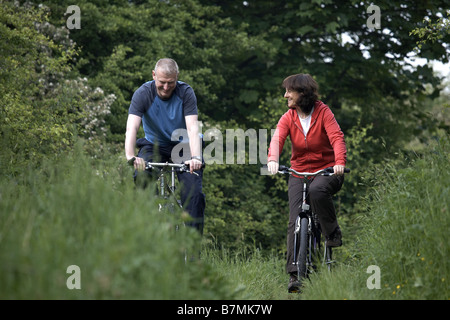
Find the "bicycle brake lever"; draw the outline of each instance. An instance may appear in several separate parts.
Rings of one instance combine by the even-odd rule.
[[[188,165],[184,165],[184,167],[180,169],[180,171],[189,173],[194,174],[198,176],[200,175],[198,173],[194,171],[191,173]]]
[[[278,169],[278,173],[286,174],[290,174],[290,170],[289,170],[290,168],[286,166],[282,165],[280,165]]]

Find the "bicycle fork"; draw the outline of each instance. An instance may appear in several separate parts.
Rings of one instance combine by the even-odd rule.
[[[169,193],[166,193],[166,185],[165,176],[162,170],[158,179],[159,181],[159,195],[164,199],[168,199],[171,195],[175,195],[176,186],[175,185],[175,178],[176,170],[172,166],[171,171],[171,184],[167,183],[167,192]],[[178,206],[180,208],[182,208],[181,200],[179,200],[175,198]],[[159,211],[161,211],[163,206],[160,202],[159,207]]]

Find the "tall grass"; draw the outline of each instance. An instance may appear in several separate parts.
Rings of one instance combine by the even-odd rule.
[[[175,233],[176,215],[171,216],[158,212],[156,204],[148,191],[136,190],[132,184],[130,168],[124,168],[116,161],[103,167],[97,162],[94,169],[85,157],[76,152],[59,163],[48,163],[38,170],[27,170],[18,178],[1,178],[0,193],[0,299],[233,299],[237,289],[207,264],[198,259],[184,264],[184,252],[195,252],[200,237],[192,228],[182,228]],[[81,289],[68,289],[67,282],[74,272],[67,273],[67,268],[72,265],[79,266]]]
[[[320,269],[305,284],[302,294],[288,294],[284,259],[276,254],[262,253],[260,249],[235,251],[203,244],[201,259],[184,264],[184,251],[196,252],[200,238],[194,230],[187,228],[173,231],[180,215],[160,214],[149,191],[136,190],[130,180],[131,171],[117,161],[93,168],[86,158],[77,153],[58,163],[48,163],[38,170],[28,170],[18,178],[0,178],[0,299],[262,299],[266,300],[287,299],[450,299],[449,234],[450,173],[448,169],[450,142],[446,137],[424,155],[411,162],[398,165],[396,161],[389,161],[380,169],[376,170],[373,178],[374,186],[369,196],[361,201],[366,213],[346,222],[356,224],[343,230],[346,242],[343,247],[334,251],[338,260],[332,272]],[[67,268],[72,265],[80,266],[81,273],[81,289],[69,289],[66,284],[68,277]],[[380,271],[380,288],[371,289],[366,285],[373,272],[368,272],[368,266],[378,266]],[[356,230],[357,234],[352,237],[344,231]]]
[[[263,253],[260,249],[256,248],[252,250],[247,249],[229,250],[225,248],[218,248],[207,246],[203,248],[202,258],[206,261],[218,272],[232,283],[237,285],[238,294],[237,299],[268,300],[280,300],[289,298],[286,288],[285,262],[281,260],[279,256],[273,253]]]
[[[450,299],[450,266],[449,233],[450,217],[449,207],[450,201],[449,140],[446,136],[434,147],[430,147],[427,154],[417,159],[408,166],[402,167],[386,164],[383,169],[376,172],[377,185],[373,189],[371,198],[366,204],[368,210],[362,220],[363,225],[358,238],[349,249],[357,258],[350,263],[340,264],[331,274],[323,273],[313,276],[304,291],[304,298],[312,299]],[[371,265],[380,267],[380,289],[370,289],[371,285],[367,286],[367,281],[375,272],[367,269]]]

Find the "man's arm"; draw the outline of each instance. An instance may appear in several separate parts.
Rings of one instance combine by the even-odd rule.
[[[137,133],[140,127],[141,121],[141,117],[131,114],[128,115],[126,130],[125,145],[125,153],[127,161],[135,157],[135,149],[136,143]],[[145,170],[145,164],[143,159],[136,157],[134,164],[134,167],[139,170]]]
[[[198,115],[189,115],[185,117],[186,126],[188,134],[189,139],[189,143],[191,154],[192,159],[185,162],[187,164],[189,164],[191,173],[192,171],[200,169],[202,164],[201,157],[201,143],[200,139],[198,125],[199,127],[198,120]]]

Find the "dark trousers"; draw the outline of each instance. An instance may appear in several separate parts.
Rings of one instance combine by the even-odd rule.
[[[184,209],[188,212],[192,219],[192,221],[186,224],[195,228],[203,235],[205,203],[205,196],[202,190],[203,169],[200,170],[196,171],[197,175],[186,172],[177,172],[177,177],[179,182],[181,199],[180,199]],[[149,162],[172,162],[171,155],[173,146],[162,146],[156,147],[145,139],[138,139],[137,144],[139,151],[138,156]],[[152,179],[151,174],[145,171],[139,171],[135,170],[134,178],[136,185],[145,188]],[[190,155],[180,155],[183,160],[190,160]],[[183,150],[189,150],[187,148]]]
[[[319,176],[315,177],[308,187],[307,197],[313,211],[317,214],[321,225],[322,233],[327,237],[332,234],[338,225],[335,208],[332,197],[341,189],[344,180],[344,176]],[[303,186],[303,179],[291,175],[289,178],[288,188],[289,206],[290,213],[287,234],[287,260],[286,269],[287,273],[296,272],[298,268],[293,264],[294,250],[294,234],[295,222],[301,210]]]

